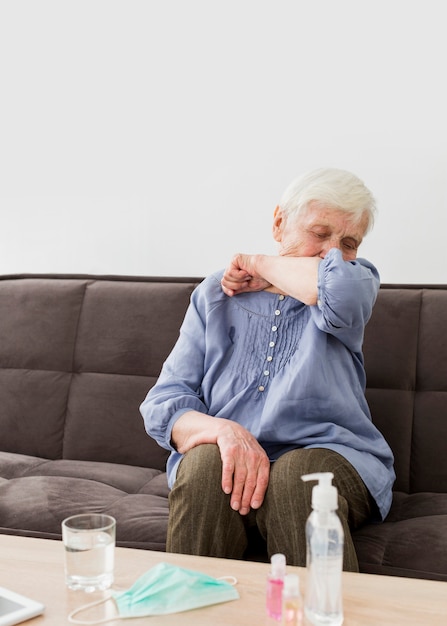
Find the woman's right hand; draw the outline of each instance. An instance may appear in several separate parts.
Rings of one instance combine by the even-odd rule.
[[[172,442],[179,453],[184,454],[190,449],[200,444],[213,443],[218,445],[222,461],[222,489],[227,494],[231,494],[230,506],[242,515],[247,515],[251,508],[257,509],[262,505],[269,480],[270,462],[265,451],[253,435],[246,429],[236,422],[224,418],[214,417],[195,411],[188,411],[179,418],[172,429]]]
[[[253,435],[238,423],[227,420],[223,420],[227,424],[222,424],[217,440],[222,460],[222,488],[224,492],[231,495],[230,504],[233,509],[243,515],[249,514],[250,508],[257,509],[262,505],[269,480],[270,462],[266,453]]]

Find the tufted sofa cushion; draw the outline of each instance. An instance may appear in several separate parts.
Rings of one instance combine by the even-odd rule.
[[[158,469],[92,461],[50,460],[24,455],[0,452],[0,484],[2,523],[6,528],[18,530],[20,534],[59,538],[61,534],[61,518],[84,511],[108,513],[117,519],[117,545],[158,550],[165,550],[168,507],[167,497],[168,491],[165,473]]]

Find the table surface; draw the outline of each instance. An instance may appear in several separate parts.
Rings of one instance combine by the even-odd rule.
[[[125,548],[116,548],[114,591],[128,589],[138,577],[158,563],[165,562],[192,569],[217,577],[227,575],[237,577],[240,600],[233,601],[181,613],[145,618],[138,618],[127,621],[110,620],[109,625],[116,626],[128,623],[134,626],[201,625],[224,626],[264,626],[271,623],[265,615],[265,591],[269,564],[173,554]],[[364,574],[343,573],[344,626],[385,626],[390,625],[423,626],[447,624],[447,583],[442,582]],[[27,622],[31,626],[63,626],[69,623],[67,614],[82,605],[104,597],[103,593],[88,594],[82,591],[71,591],[66,588],[64,580],[63,547],[60,541],[0,535],[0,586],[43,602],[46,607],[44,614]],[[114,603],[110,599],[108,603],[77,615],[78,619],[92,619],[115,615]],[[302,593],[305,589],[306,569],[287,566],[287,573],[299,573]]]

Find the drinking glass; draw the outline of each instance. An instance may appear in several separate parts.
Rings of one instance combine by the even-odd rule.
[[[62,521],[62,536],[65,552],[65,577],[67,586],[71,589],[90,592],[107,589],[112,585],[114,577],[114,560],[116,521],[112,516],[94,513],[84,513],[71,516]]]

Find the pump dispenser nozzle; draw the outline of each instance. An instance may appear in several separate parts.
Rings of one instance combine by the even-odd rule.
[[[312,489],[312,508],[322,511],[332,511],[338,509],[338,495],[337,488],[332,485],[333,473],[331,472],[322,472],[305,475],[301,477],[303,481],[319,480],[319,483]]]
[[[286,571],[286,556],[280,553],[278,553],[271,556],[271,574],[273,578],[278,579],[283,579],[285,575]]]

